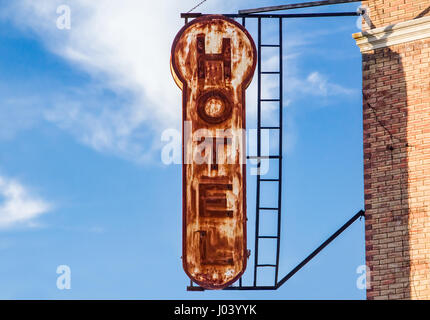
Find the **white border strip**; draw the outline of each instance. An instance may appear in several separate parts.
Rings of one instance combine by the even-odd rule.
[[[391,25],[385,27],[381,27],[358,33],[354,33],[352,36],[356,41],[356,43],[362,52],[408,42],[423,39],[430,37],[430,16]]]

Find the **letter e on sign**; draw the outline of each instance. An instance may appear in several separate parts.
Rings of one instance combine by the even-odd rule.
[[[257,54],[254,42],[245,28],[235,21],[220,15],[208,15],[194,19],[180,30],[173,43],[171,57],[171,67],[173,76],[183,95],[183,123],[192,122],[191,134],[183,135],[183,268],[192,281],[205,288],[212,289],[221,289],[237,281],[245,270],[247,257],[246,236],[246,208],[245,91],[252,79],[256,67]]]

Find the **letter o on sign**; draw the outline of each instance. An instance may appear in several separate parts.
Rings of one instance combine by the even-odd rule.
[[[252,79],[255,70],[257,57],[255,45],[247,30],[235,21],[219,15],[208,15],[194,19],[180,30],[173,43],[171,55],[171,69],[175,81],[182,91],[183,135],[183,268],[192,281],[207,289],[221,289],[237,281],[245,270],[247,259],[246,234],[246,185],[245,92]]]
[[[232,105],[229,98],[223,93],[219,90],[212,90],[214,91],[209,91],[199,97],[197,107],[198,114],[201,119],[207,123],[212,124],[216,124],[221,123],[225,121],[231,117],[232,109]]]

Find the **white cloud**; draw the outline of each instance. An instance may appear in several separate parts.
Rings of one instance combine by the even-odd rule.
[[[29,226],[34,225],[34,219],[50,210],[51,206],[43,200],[31,194],[23,185],[16,181],[0,176],[0,228],[6,228],[18,225],[25,225]]]
[[[196,4],[197,0],[171,1],[152,1],[130,0],[119,1],[99,0],[76,0],[72,1],[56,0],[15,0],[1,10],[0,16],[12,20],[18,26],[41,39],[47,48],[90,76],[92,81],[78,88],[65,88],[60,92],[42,92],[38,100],[42,106],[45,119],[70,133],[83,143],[101,152],[114,154],[140,163],[150,161],[160,146],[160,133],[167,127],[180,128],[181,108],[181,93],[172,80],[169,63],[171,42],[184,22],[178,17],[180,13],[188,10]],[[293,63],[288,63],[285,101],[293,100],[297,93],[308,93],[314,95],[329,96],[333,94],[348,94],[348,90],[331,82],[319,73],[313,73],[304,79],[291,71],[294,67]],[[208,1],[196,11],[217,12],[233,12],[240,7],[255,5],[259,2],[238,1],[233,4],[217,1]],[[58,5],[69,4],[71,11],[71,30],[59,30],[56,25]],[[263,88],[264,96],[273,96],[277,90],[277,82],[267,79]],[[277,57],[267,57],[267,68],[275,69]],[[255,80],[249,91],[256,91]],[[106,97],[106,89],[114,93]],[[254,101],[249,101],[248,106],[253,107]],[[296,44],[298,49],[302,50],[302,44]],[[293,60],[295,54],[288,53]]]
[[[306,79],[307,86],[303,87],[307,92],[312,94],[326,97],[330,95],[347,95],[354,94],[356,90],[349,89],[337,84],[330,82],[327,77],[316,71],[310,73]]]
[[[49,50],[57,54],[72,64],[74,68],[78,68],[91,75],[92,82],[83,88],[74,89],[78,92],[59,92],[43,93],[48,99],[45,115],[47,120],[70,132],[82,142],[100,151],[117,154],[140,162],[148,159],[159,142],[159,133],[166,127],[180,127],[181,111],[181,93],[175,84],[170,73],[170,49],[174,37],[185,21],[178,15],[196,5],[196,0],[176,1],[150,1],[132,0],[118,1],[100,0],[96,1],[16,0],[4,9],[1,16],[14,20],[15,25],[37,35]],[[60,30],[56,28],[57,7],[64,4],[69,5],[71,10],[71,30]],[[111,90],[116,97],[123,97],[125,101],[106,102],[107,98],[100,98],[101,92],[107,89]],[[213,10],[220,5],[214,2],[204,5],[206,9]]]

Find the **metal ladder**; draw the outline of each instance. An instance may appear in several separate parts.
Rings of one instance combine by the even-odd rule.
[[[262,44],[261,23],[262,18],[258,18],[258,60],[257,71],[258,75],[257,110],[257,157],[249,157],[257,160],[257,168],[258,172],[256,190],[256,212],[255,235],[254,274],[253,285],[257,287],[258,269],[270,267],[275,268],[275,273],[274,286],[276,286],[278,281],[280,248],[281,221],[282,169],[282,119],[283,97],[283,78],[282,74],[283,62],[282,56],[283,52],[282,40],[282,18],[279,18],[279,44]],[[279,154],[275,155],[262,155],[261,148],[263,142],[261,134],[263,130],[277,130],[279,133],[279,143],[278,150]],[[259,249],[260,239],[276,239],[276,261],[272,264],[259,264]],[[262,99],[262,75],[279,75],[279,97],[276,99]],[[279,70],[275,71],[262,70],[261,59],[262,61],[262,48],[279,48]],[[279,126],[262,126],[261,116],[264,111],[264,104],[267,102],[277,102],[279,109]],[[277,205],[274,207],[261,207],[261,190],[263,185],[268,183],[277,183]],[[267,211],[274,211],[277,216],[277,230],[276,235],[261,235],[260,230],[260,214],[273,214]],[[268,160],[273,159],[278,160],[278,177],[274,178],[262,178],[260,174],[261,162],[264,158]]]

